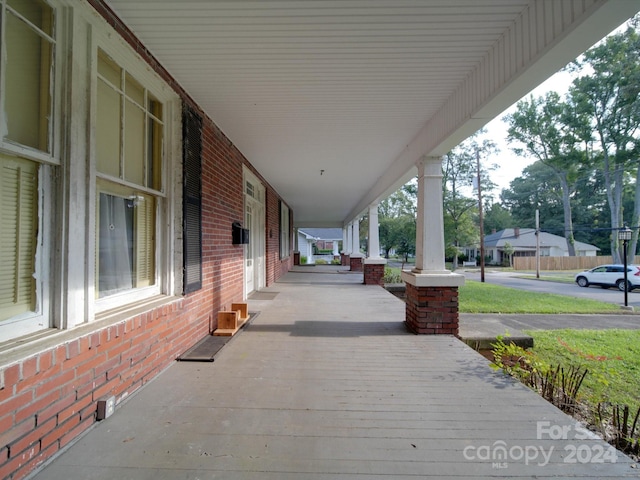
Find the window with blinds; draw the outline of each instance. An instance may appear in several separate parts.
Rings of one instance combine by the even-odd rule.
[[[29,160],[0,156],[0,219],[0,300],[0,322],[21,314],[35,310],[35,253],[36,249],[38,208],[37,204],[38,190],[37,174],[38,164]]]
[[[103,298],[119,293],[150,286],[156,285],[156,233],[158,205],[162,200],[162,180],[163,106],[150,91],[104,52],[99,51],[98,58],[97,121],[96,138],[97,196],[96,271],[96,298]]]
[[[99,182],[99,200],[97,250],[97,265],[98,287],[97,296],[101,298],[132,289],[155,285],[155,232],[156,202],[153,196]]]
[[[48,280],[43,269],[43,245],[49,239],[43,238],[43,218],[49,214],[50,202],[41,202],[51,195],[50,186],[42,186],[39,181],[41,170],[50,168],[48,164],[57,163],[53,156],[54,89],[55,67],[55,10],[44,0],[0,0],[0,17],[2,24],[0,31],[0,62],[2,73],[0,104],[3,113],[0,117],[0,144],[4,153],[0,154],[0,327],[0,338],[8,338],[30,333],[48,327],[48,318],[42,310],[42,300]]]

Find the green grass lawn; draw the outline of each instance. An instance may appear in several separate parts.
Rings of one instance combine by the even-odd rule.
[[[459,312],[464,313],[501,313],[530,314],[539,313],[543,314],[566,313],[603,313],[620,312],[620,306],[588,299],[582,299],[561,295],[532,292],[490,284],[467,280],[459,290]]]
[[[567,367],[571,365],[587,368],[589,372],[586,376],[580,391],[585,401],[595,406],[599,402],[609,402],[628,405],[635,411],[640,405],[640,330],[616,330],[573,330],[527,331],[534,339],[533,351],[537,357],[552,365],[562,365]]]

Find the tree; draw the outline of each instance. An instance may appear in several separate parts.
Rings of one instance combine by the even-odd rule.
[[[610,239],[611,251],[615,261],[620,261],[616,231],[624,226],[623,197],[625,186],[635,176],[635,205],[633,216],[629,217],[634,231],[629,251],[632,262],[638,239],[638,225],[640,218],[640,163],[639,158],[640,96],[640,63],[638,59],[640,52],[640,40],[637,32],[631,25],[625,32],[610,36],[587,52],[573,64],[574,71],[583,75],[575,79],[570,90],[570,97],[579,116],[583,116],[588,119],[590,129],[583,132],[585,142],[596,141],[600,155],[593,155],[593,159],[601,157],[600,171],[603,177],[610,214],[610,227],[612,233]]]
[[[503,247],[503,253],[505,257],[506,257],[508,261],[508,265],[507,266],[511,267],[512,265],[512,257],[515,251],[514,247],[508,242],[505,242],[504,246]]]
[[[522,176],[513,180],[508,189],[504,189],[501,194],[501,207],[506,209],[512,216],[511,224],[497,225],[496,231],[511,226],[535,228],[535,211],[539,209],[540,215],[541,229],[547,232],[562,235],[564,231],[562,199],[561,189],[556,176],[543,162],[535,162],[523,170]],[[605,255],[609,254],[609,219],[603,182],[600,176],[595,174],[595,168],[585,168],[578,173],[572,198],[572,212],[575,240],[597,245]],[[486,223],[491,221],[491,213],[486,213]]]
[[[404,216],[411,216],[415,217],[417,206],[417,184],[415,178],[404,185],[388,197],[380,202],[378,210],[380,217],[387,218],[396,218]]]
[[[408,255],[415,253],[417,196],[417,183],[412,180],[381,202],[379,208],[379,232],[381,248],[385,251],[385,257],[389,258],[390,251],[394,249],[403,256],[406,263]]]
[[[499,203],[495,202],[485,209],[484,218],[484,230],[485,234],[517,226],[514,222],[511,212]]]
[[[416,244],[416,224],[415,217],[404,216],[397,219],[398,239],[397,253],[402,256],[403,260],[402,269],[404,265],[408,260],[409,255],[415,254]]]
[[[477,206],[477,201],[462,194],[460,190],[464,187],[470,187],[474,177],[473,159],[469,152],[458,147],[445,155],[443,161],[443,205],[444,217],[445,245],[452,245],[456,251],[461,244],[475,243],[477,235],[471,212]],[[453,263],[453,269],[457,268],[456,253]]]
[[[481,130],[446,154],[443,160],[443,202],[445,237],[445,245],[453,245],[457,249],[460,245],[476,243],[478,236],[478,230],[474,223],[474,212],[477,208],[478,199],[469,196],[471,187],[477,184],[479,159],[484,159],[497,150],[494,143],[489,140],[480,140],[480,136],[486,132]],[[487,193],[496,187],[489,179],[488,172],[496,167],[492,165],[482,171],[480,177],[481,187]],[[457,266],[454,260],[453,269]]]
[[[569,256],[575,256],[575,242],[572,223],[571,200],[577,172],[583,157],[579,148],[580,140],[573,134],[573,130],[566,124],[566,120],[572,117],[566,113],[572,109],[561,101],[559,95],[555,92],[550,92],[544,97],[533,98],[518,102],[516,111],[505,118],[509,125],[507,140],[511,143],[516,143],[525,147],[517,146],[512,149],[520,156],[525,152],[533,156],[549,168],[557,178],[561,189],[564,223],[564,235],[566,239]]]
[[[501,196],[502,204],[511,211],[514,226],[529,228],[535,228],[535,211],[539,210],[543,229],[550,232],[562,234],[564,230],[563,223],[562,193],[558,179],[554,172],[544,162],[537,161],[525,168],[521,177],[514,179],[510,184],[510,188],[503,190]]]

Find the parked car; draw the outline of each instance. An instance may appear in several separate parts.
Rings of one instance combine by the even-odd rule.
[[[576,283],[581,287],[588,287],[592,284],[604,288],[615,287],[624,292],[624,265],[612,264],[614,265],[604,265],[593,268],[577,274],[575,278]],[[628,287],[627,291],[631,291],[636,288],[640,288],[640,266],[632,265],[627,265],[627,277]]]

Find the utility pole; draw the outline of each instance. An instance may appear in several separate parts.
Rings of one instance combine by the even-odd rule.
[[[539,215],[539,211],[540,210],[536,209],[535,216],[535,222],[536,228],[535,232],[536,238],[536,278],[539,279],[540,277],[540,232]]]
[[[480,241],[480,260],[481,278],[481,282],[485,282],[485,274],[484,243],[483,220],[483,206],[482,201],[481,178],[480,153],[478,148],[476,148],[477,172],[477,185],[478,193],[479,215]]]

